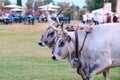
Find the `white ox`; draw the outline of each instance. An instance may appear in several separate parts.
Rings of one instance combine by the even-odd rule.
[[[95,75],[106,70],[108,70],[113,67],[120,67],[120,24],[103,24],[105,25],[101,25],[94,27],[92,33],[88,34],[88,35],[85,42],[83,49],[79,57],[80,62],[80,66],[78,71],[82,71],[85,73],[80,73],[83,79],[84,80],[93,80]],[[68,59],[69,62],[72,67],[79,67],[77,66],[76,66],[74,61],[75,53],[75,36],[74,32],[65,32],[65,35],[61,36],[56,43],[53,55],[53,59],[57,60],[62,59]],[[85,31],[81,30],[78,31],[79,45],[79,51],[81,47],[83,40],[86,34]],[[108,80],[107,78],[106,80]]]

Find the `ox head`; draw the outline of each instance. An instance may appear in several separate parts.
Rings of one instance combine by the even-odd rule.
[[[47,45],[48,47],[53,49],[53,47],[55,43],[55,39],[58,33],[60,34],[59,31],[60,33],[59,29],[60,30],[59,28],[60,24],[57,16],[57,22],[53,21],[50,17],[50,15],[47,9],[46,14],[47,12],[47,18],[49,23],[49,27],[46,31],[42,36],[39,42],[37,43],[41,46],[43,46]]]
[[[58,28],[56,24],[57,30],[51,27],[50,26],[42,36],[39,42],[38,42],[40,46],[45,46],[46,44],[49,48],[53,49],[53,48],[55,44],[55,42],[60,35],[62,35],[61,28],[59,28],[59,26],[63,26],[63,24],[61,25],[58,26]]]
[[[60,36],[56,42],[54,51],[53,52],[52,59],[55,60],[63,59],[67,59],[71,52],[73,52],[75,48],[74,44],[74,40],[72,39],[74,39],[74,35],[71,35],[75,32],[69,32],[65,29],[62,27],[62,29],[63,35]]]
[[[52,28],[50,26],[42,36],[39,42],[37,43],[41,46],[45,46],[46,45],[50,48],[52,48],[54,46],[55,42],[56,35],[57,31],[56,31]]]

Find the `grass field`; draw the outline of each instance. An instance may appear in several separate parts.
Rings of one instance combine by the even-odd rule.
[[[35,24],[34,26],[32,25],[26,25],[26,26],[22,24],[4,25],[0,25],[0,80],[81,80],[81,77],[77,74],[76,69],[72,69],[69,65],[67,61],[59,60],[61,61],[54,61],[50,58],[51,56],[51,50],[46,47],[41,47],[38,45],[38,41],[45,30],[47,24],[43,23],[44,24]],[[110,76],[111,80],[120,80],[120,68],[115,68],[110,70]],[[95,80],[103,80],[103,76],[100,74],[95,77]]]

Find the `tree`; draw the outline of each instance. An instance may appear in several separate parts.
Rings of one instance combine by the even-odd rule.
[[[61,9],[64,9],[68,7],[69,3],[63,2],[59,2],[57,5],[61,7]]]
[[[89,10],[93,10],[103,7],[104,3],[104,1],[107,2],[111,2],[112,4],[112,11],[115,11],[116,0],[86,0],[86,4],[88,5],[83,7],[86,8]]]
[[[27,1],[26,5],[28,9],[34,9],[32,8],[37,9],[38,9],[39,6],[43,5],[43,4],[42,0],[35,0],[37,1],[31,0],[27,0]],[[32,6],[34,3],[34,7]]]
[[[0,8],[1,10],[3,6],[2,5],[2,0],[0,0]]]
[[[103,7],[104,3],[104,0],[93,0],[94,5],[93,3],[93,9],[98,9],[102,7]]]
[[[17,5],[22,6],[22,0],[17,0]]]
[[[86,0],[87,8],[87,9],[91,11],[99,8],[103,7],[104,3],[103,5],[104,1],[105,0]]]
[[[112,11],[114,11],[115,13],[116,9],[115,11],[116,7],[116,0],[109,0],[107,1],[112,3]]]
[[[0,0],[0,4],[2,4],[2,0]]]
[[[80,7],[79,6],[75,6],[75,10],[78,11],[80,10]]]
[[[8,0],[4,0],[4,5],[10,5],[12,3]]]
[[[43,5],[43,4],[42,0],[36,0],[35,5],[35,7],[33,8],[38,9],[38,7]]]
[[[45,4],[50,4],[48,3],[53,2],[53,0],[43,0],[44,5]]]
[[[78,19],[81,20],[82,20],[82,15],[87,11],[84,9],[79,11]]]
[[[93,0],[86,0],[86,4],[87,4],[86,8],[89,10],[93,10],[93,3],[94,5]]]
[[[26,6],[28,9],[32,9],[32,3],[35,1],[33,0],[27,0]]]

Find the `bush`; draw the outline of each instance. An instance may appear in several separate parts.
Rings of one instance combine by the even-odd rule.
[[[85,10],[80,10],[78,16],[80,17],[77,19],[82,20],[82,15],[87,11]]]
[[[70,17],[72,13],[71,11],[67,11],[65,12],[64,13],[65,18],[66,17]]]

